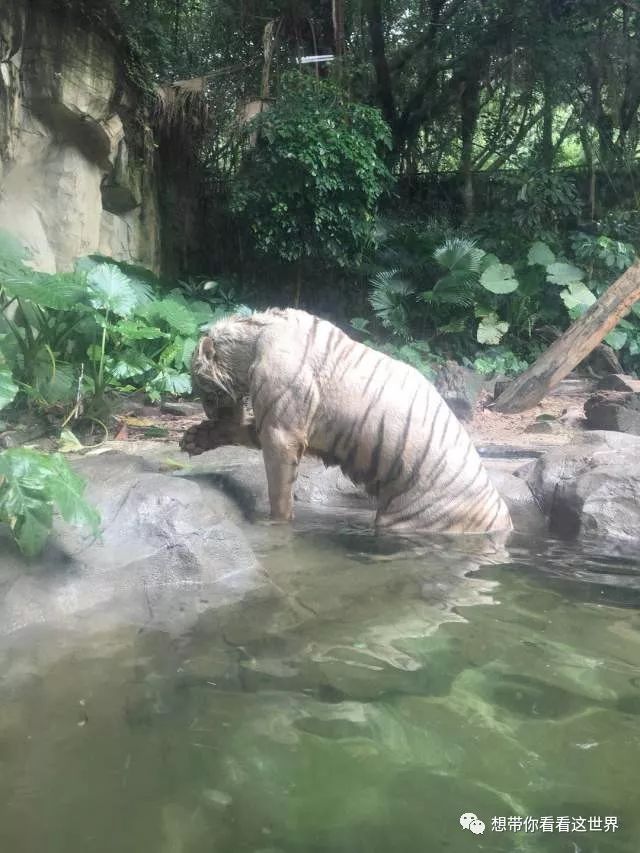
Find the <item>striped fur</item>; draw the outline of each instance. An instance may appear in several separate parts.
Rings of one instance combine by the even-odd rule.
[[[451,533],[482,533],[512,529],[509,511],[497,492],[467,434],[433,386],[415,369],[353,340],[332,324],[299,310],[287,309],[225,319],[213,325],[199,343],[193,362],[194,385],[201,391],[209,417],[216,417],[216,409],[244,424],[236,442],[262,446],[267,476],[272,517],[281,520],[292,519],[294,485],[300,456],[308,452],[342,468],[343,472],[377,498],[376,528],[381,529]],[[244,412],[248,400],[256,418],[247,430]]]

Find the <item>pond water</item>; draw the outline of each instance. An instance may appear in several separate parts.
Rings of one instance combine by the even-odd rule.
[[[293,534],[273,527],[258,544],[273,593],[250,596],[239,609],[209,612],[182,636],[130,628],[103,635],[43,637],[33,645],[5,650],[0,660],[0,850],[4,853],[409,853],[481,851],[566,851],[570,853],[637,853],[640,847],[640,563],[572,550],[552,541],[510,545],[509,552],[480,553],[476,544],[382,545],[359,530],[323,531],[321,527],[299,525]],[[486,824],[482,835],[460,827],[460,815],[471,812]]]

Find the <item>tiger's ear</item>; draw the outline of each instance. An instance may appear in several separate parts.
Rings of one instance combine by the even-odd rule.
[[[208,336],[203,337],[200,343],[199,351],[199,355],[203,358],[213,361],[215,354],[215,350],[212,339]]]

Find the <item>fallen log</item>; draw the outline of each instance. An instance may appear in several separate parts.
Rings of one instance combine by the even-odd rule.
[[[636,262],[605,291],[596,302],[559,337],[537,360],[534,364],[507,386],[494,403],[492,410],[505,413],[514,413],[524,411],[534,406],[591,352],[630,310],[634,303],[640,299],[640,262]]]

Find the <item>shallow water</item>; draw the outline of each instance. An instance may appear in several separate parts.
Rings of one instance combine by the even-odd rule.
[[[8,647],[0,658],[0,850],[4,853],[362,853],[416,853],[424,851],[566,851],[572,853],[636,853],[640,848],[640,563],[573,551],[555,542],[510,545],[510,552],[478,553],[477,543],[435,544],[425,547],[378,542],[357,530],[325,531],[320,524],[261,532],[261,554],[272,592],[249,597],[240,608],[207,613],[182,637],[131,628],[99,636],[41,636],[36,644]],[[579,832],[516,829],[517,819],[549,817],[618,818],[618,830]],[[463,812],[474,812],[487,826],[476,836],[458,825]],[[504,833],[492,829],[493,818],[515,818]]]

